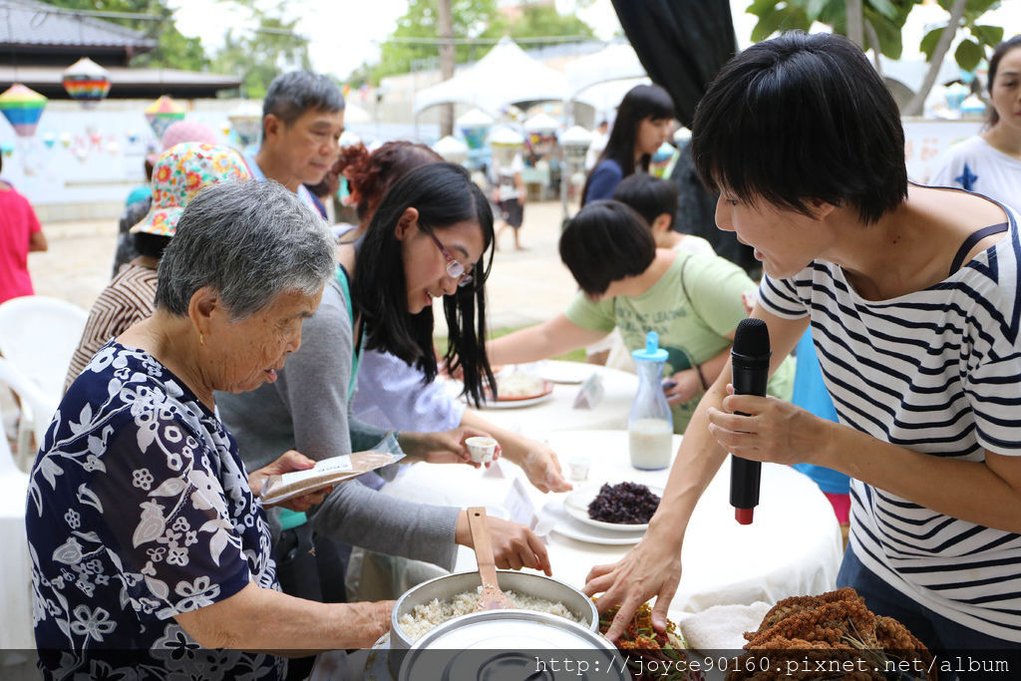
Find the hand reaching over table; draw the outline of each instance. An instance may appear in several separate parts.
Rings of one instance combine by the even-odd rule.
[[[557,455],[548,445],[530,440],[525,440],[530,446],[526,449],[520,461],[515,460],[520,466],[531,484],[543,493],[550,492],[565,492],[574,488],[564,477]],[[508,459],[512,458],[508,451]]]
[[[681,574],[680,553],[674,541],[660,539],[652,525],[643,539],[617,563],[594,566],[588,575],[583,590],[589,596],[603,593],[597,602],[597,608],[601,614],[619,605],[619,609],[605,635],[612,641],[616,641],[625,631],[639,607],[652,597],[656,597],[652,612],[652,622],[655,632],[666,633],[668,609],[676,591]]]
[[[530,529],[522,525],[488,515],[486,521],[489,532],[497,568],[518,570],[524,567],[539,570],[550,576],[552,571],[546,546]],[[463,510],[459,515],[455,530],[455,542],[465,547],[474,548],[468,523],[467,512]]]
[[[472,460],[465,441],[472,437],[489,437],[488,433],[471,427],[460,426],[448,431],[427,433],[411,432],[401,432],[398,439],[402,450],[410,459],[432,463],[463,463],[478,468],[483,465]],[[502,450],[498,443],[492,460],[499,459]]]

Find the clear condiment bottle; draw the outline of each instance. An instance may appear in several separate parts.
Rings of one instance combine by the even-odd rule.
[[[662,372],[669,353],[658,347],[658,333],[649,331],[646,338],[646,347],[632,352],[639,380],[639,386],[629,417],[629,451],[631,463],[636,469],[655,470],[666,468],[670,465],[673,451],[672,443],[673,427],[672,413],[662,388]]]

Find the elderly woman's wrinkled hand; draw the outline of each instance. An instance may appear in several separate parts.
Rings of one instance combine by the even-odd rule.
[[[249,485],[254,495],[259,496],[266,482],[269,477],[295,471],[307,470],[314,467],[315,461],[295,450],[289,450],[272,463],[251,473],[249,477]],[[291,498],[276,504],[294,511],[303,512],[321,503],[333,489],[332,485],[313,491],[301,496]]]

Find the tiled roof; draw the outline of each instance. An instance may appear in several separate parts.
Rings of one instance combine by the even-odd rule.
[[[72,10],[62,10],[51,5],[33,0],[0,0],[0,45],[105,46],[117,46],[130,47],[137,51],[146,51],[155,47],[156,42],[140,32],[100,19],[75,15]]]

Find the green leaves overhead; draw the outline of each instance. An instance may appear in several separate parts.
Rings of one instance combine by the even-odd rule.
[[[825,24],[835,32],[847,35],[847,6],[843,0],[753,0],[745,11],[759,17],[752,33],[752,40],[757,42],[768,38],[775,33],[787,30],[809,30],[813,22]],[[963,31],[964,39],[953,54],[957,62],[964,70],[973,71],[979,64],[1004,37],[1004,28],[977,23],[987,11],[1000,6],[1000,0],[968,0],[960,26],[953,29]],[[914,6],[922,3],[922,0],[862,0],[864,22],[875,30],[880,53],[891,59],[899,59],[903,53],[902,32],[908,16]],[[920,48],[930,62],[945,25],[927,31],[921,41]],[[949,12],[955,0],[939,0],[938,5]]]

